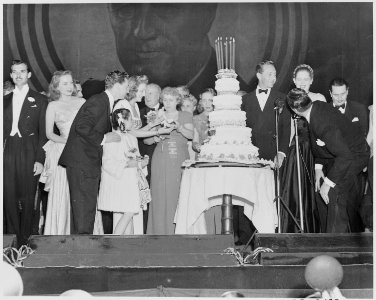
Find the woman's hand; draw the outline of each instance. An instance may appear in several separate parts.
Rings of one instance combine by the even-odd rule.
[[[161,135],[169,134],[175,129],[172,127],[168,127],[166,128],[162,128],[158,129],[158,133]]]
[[[200,153],[201,147],[201,145],[199,143],[195,142],[192,143],[192,148],[195,152]]]
[[[149,156],[147,155],[145,155],[141,162],[141,167],[143,168],[149,164]]]
[[[128,162],[126,167],[131,168],[133,168],[138,167],[138,163],[136,159],[130,159]]]

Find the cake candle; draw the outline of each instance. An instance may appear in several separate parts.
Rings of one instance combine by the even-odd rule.
[[[218,70],[220,68],[219,63],[219,56],[218,43],[218,39],[216,39],[215,42],[215,46],[216,58]]]
[[[225,67],[226,69],[230,68],[228,66],[228,40],[226,36],[225,47],[225,57],[226,59],[225,64],[226,62]]]
[[[235,71],[235,38],[233,38],[232,44],[233,50],[232,48],[233,56],[234,56],[233,59],[232,66],[234,69]]]
[[[222,37],[220,37],[219,45],[220,51],[220,67],[221,65],[220,69],[223,69],[223,48],[222,41]]]
[[[229,45],[230,58],[229,61],[230,69],[233,69],[232,64],[233,51],[232,50],[232,39],[230,36]]]

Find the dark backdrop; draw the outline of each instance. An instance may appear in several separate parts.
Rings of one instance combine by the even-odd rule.
[[[237,37],[237,59],[238,73],[251,87],[255,86],[254,67],[262,59],[274,59],[280,76],[276,86],[285,93],[291,88],[291,72],[297,64],[306,63],[312,66],[315,71],[315,78],[311,91],[323,93],[329,100],[328,83],[334,76],[342,76],[350,82],[350,98],[368,105],[372,103],[373,63],[373,3],[339,3],[219,3],[216,18],[209,34],[211,43],[217,35],[228,34]],[[106,14],[107,10],[105,4],[28,4],[16,5],[8,4],[4,6],[3,31],[3,68],[4,80],[9,78],[10,61],[14,58],[21,58],[28,61],[33,72],[31,84],[37,91],[46,90],[53,71],[64,68],[73,70],[79,80],[84,81],[90,77],[102,79],[109,70],[122,67],[116,56],[113,34]],[[215,81],[214,75],[208,86]],[[91,43],[96,43],[94,48]]]

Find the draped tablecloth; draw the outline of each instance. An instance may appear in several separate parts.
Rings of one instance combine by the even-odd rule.
[[[174,220],[176,224],[175,234],[207,234],[204,212],[214,206],[222,204],[222,198],[223,194],[232,194],[232,205],[244,206],[244,214],[249,218],[260,233],[274,233],[278,223],[276,207],[274,200],[275,195],[274,176],[273,171],[269,168],[233,167],[204,167],[200,168],[188,168],[183,171],[179,199]]]

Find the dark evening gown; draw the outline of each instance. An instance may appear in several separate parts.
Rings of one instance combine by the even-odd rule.
[[[302,195],[304,226],[304,233],[320,233],[320,228],[319,216],[316,201],[322,201],[315,193],[315,182],[314,159],[311,150],[308,124],[306,120],[302,118],[297,120],[298,128],[298,132],[300,155],[300,166]],[[293,139],[286,158],[286,163],[281,173],[281,197],[297,220],[300,225],[299,201],[298,186],[298,176],[296,151],[295,134]],[[300,232],[294,221],[281,204],[281,233],[289,233]]]

